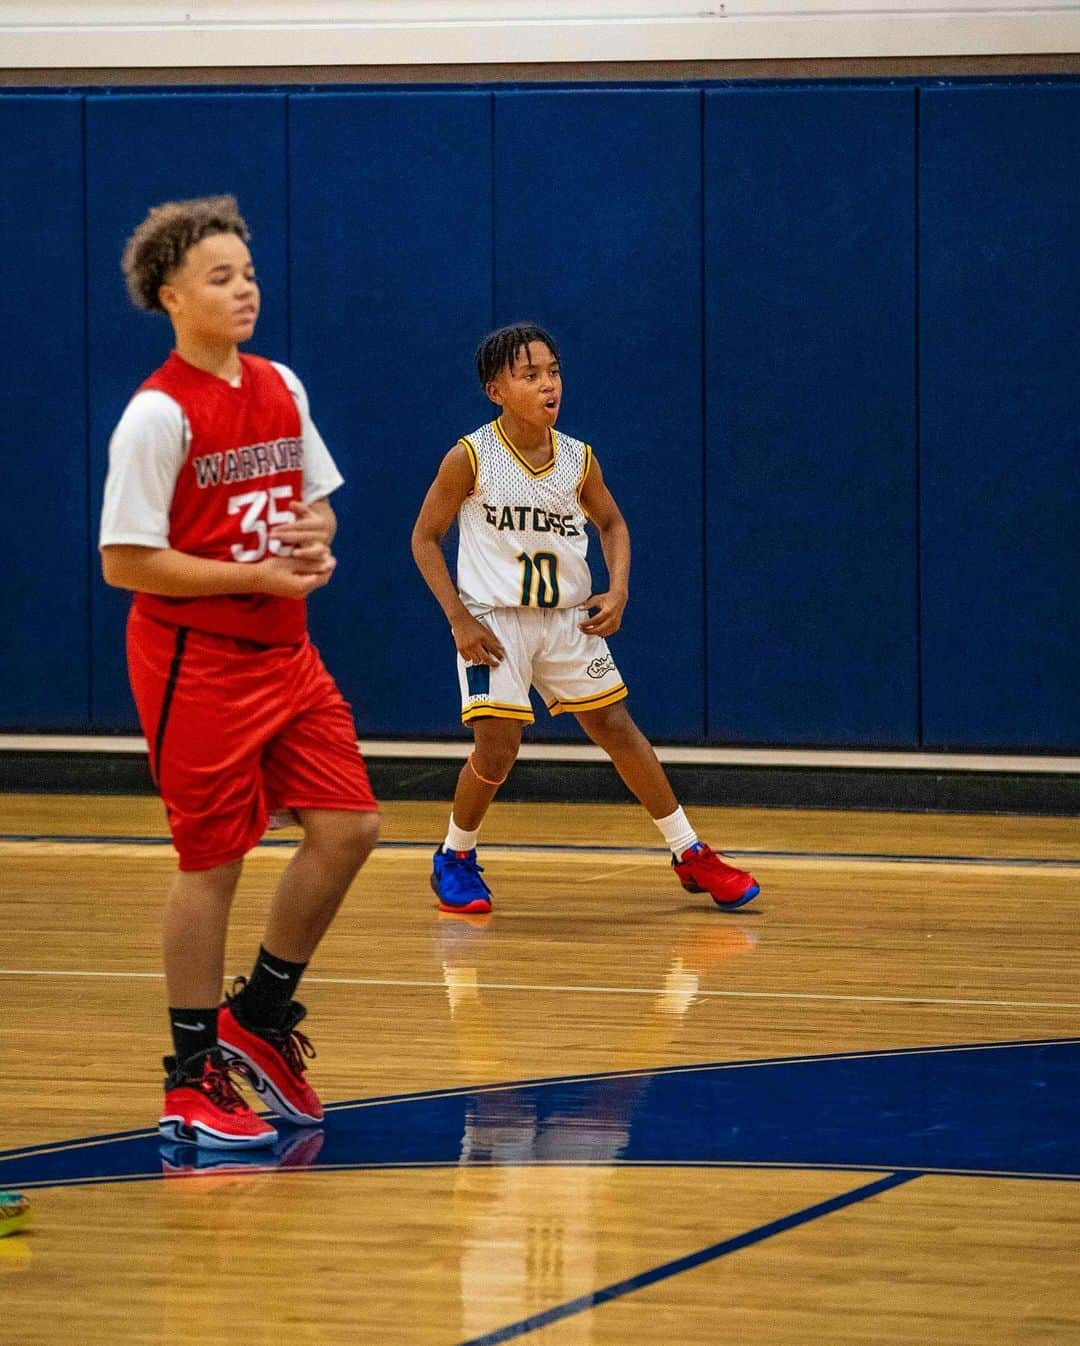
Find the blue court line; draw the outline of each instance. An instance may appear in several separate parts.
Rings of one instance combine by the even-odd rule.
[[[369,1096],[326,1103],[326,1114],[406,1102],[424,1102],[445,1098],[497,1094],[527,1088],[726,1071],[786,1065],[811,1066],[821,1063],[980,1052],[1032,1047],[1064,1046],[1080,1042],[1080,1037],[1072,1036],[942,1044],[902,1048],[871,1049],[680,1064],[607,1071],[590,1071],[551,1076],[531,1076],[481,1085],[463,1085]],[[148,1138],[157,1135],[156,1125],[0,1150],[0,1160],[11,1160],[108,1144],[121,1140]],[[830,1171],[844,1169],[844,1165],[828,1164],[819,1166]],[[799,1162],[790,1166],[800,1169],[817,1166]],[[850,1171],[866,1171],[856,1164]],[[969,1170],[947,1170],[964,1174]],[[1021,1172],[1005,1176],[1027,1176]],[[273,1116],[265,1109],[260,1115]]]
[[[779,1057],[749,1057],[744,1060],[693,1062],[677,1066],[638,1066],[631,1070],[589,1070],[561,1075],[535,1075],[483,1085],[451,1085],[441,1089],[424,1089],[340,1100],[326,1104],[327,1115],[406,1102],[429,1102],[438,1098],[458,1098],[480,1094],[508,1093],[515,1089],[550,1088],[554,1086],[704,1073],[723,1070],[746,1070],[772,1066],[813,1066],[823,1062],[868,1061],[900,1057],[930,1057],[1032,1047],[1061,1047],[1080,1042],[1080,1038],[1071,1035],[1058,1038],[1017,1038],[991,1042],[956,1042],[917,1047],[884,1047],[878,1050],[846,1051],[824,1051],[810,1055],[783,1055]],[[158,1135],[157,1127],[138,1127],[123,1131],[112,1131],[66,1140],[52,1140],[0,1150],[0,1160],[22,1159],[108,1144],[118,1140],[139,1140]],[[832,1172],[842,1170],[844,1164],[807,1164],[802,1162],[780,1167],[807,1168],[820,1167]],[[960,1174],[977,1174],[983,1170],[946,1170]],[[851,1172],[867,1171],[856,1163]],[[1004,1175],[1022,1179],[1023,1172]],[[737,1167],[759,1167],[740,1162]],[[272,1116],[264,1110],[261,1116]]]
[[[921,1176],[921,1172],[901,1173],[895,1172],[876,1181],[674,1260],[488,1333],[462,1342],[458,1346],[492,1346],[524,1335],[581,1312],[588,1310],[737,1251],[909,1182]]]
[[[743,849],[726,848],[724,854],[734,858],[759,859],[785,859],[823,861],[1037,868],[1080,868],[1080,857],[1031,857],[907,854],[876,852],[843,852]],[[0,834],[0,843],[28,843],[171,846],[171,838],[160,836],[51,834]],[[519,843],[495,842],[484,845],[485,853],[504,851],[569,852],[651,856],[667,855],[666,848],[578,843]],[[415,850],[429,852],[432,846],[430,841],[385,841],[379,843],[379,850]],[[297,838],[263,838],[258,847],[292,847],[298,844]]]

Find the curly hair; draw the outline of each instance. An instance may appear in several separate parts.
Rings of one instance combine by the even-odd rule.
[[[519,352],[533,342],[541,342],[547,345],[557,362],[560,358],[558,349],[552,337],[543,328],[532,322],[522,322],[495,330],[485,337],[477,349],[475,355],[476,368],[481,387],[484,388],[506,368],[512,368]]]
[[[251,232],[239,211],[236,199],[230,195],[162,203],[152,208],[127,241],[122,258],[122,268],[130,295],[136,306],[147,311],[164,311],[158,295],[159,289],[179,267],[189,249],[208,235],[231,232],[247,243]]]

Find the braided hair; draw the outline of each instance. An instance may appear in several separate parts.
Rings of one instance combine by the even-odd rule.
[[[511,369],[519,352],[533,342],[541,342],[549,348],[557,362],[560,357],[555,341],[547,331],[535,323],[523,322],[499,328],[487,335],[477,349],[475,355],[476,367],[481,387],[486,389],[488,383],[495,378],[505,369]]]

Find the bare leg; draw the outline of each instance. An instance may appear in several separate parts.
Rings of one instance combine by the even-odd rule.
[[[649,742],[635,724],[623,701],[601,709],[578,714],[576,718],[588,737],[608,754],[624,783],[654,819],[669,817],[679,806],[663,768]]]
[[[467,761],[459,776],[453,803],[453,818],[458,827],[465,831],[474,831],[479,828],[499,785],[509,773],[517,757],[522,735],[522,722],[492,717],[473,720],[475,747],[471,766]]]
[[[305,837],[282,875],[271,903],[264,939],[264,947],[280,959],[300,963],[308,962],[335,916],[356,873],[370,855],[378,836],[380,820],[376,812],[325,810],[298,810]]]
[[[239,860],[207,870],[178,873],[167,897],[163,926],[163,943],[168,1002],[174,1008],[199,1008],[217,1004],[221,997],[224,974],[225,944],[229,913],[243,863]]]

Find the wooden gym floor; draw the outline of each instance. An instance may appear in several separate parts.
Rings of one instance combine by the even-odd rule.
[[[527,1339],[543,1346],[883,1344],[1080,1344],[1080,838],[1076,819],[689,809],[700,833],[757,875],[763,895],[742,912],[723,914],[677,887],[650,822],[633,806],[495,805],[485,829],[482,859],[497,902],[491,918],[439,917],[426,881],[445,806],[386,804],[383,837],[302,985],[317,1056],[310,1075],[330,1108],[320,1131],[291,1131],[259,1161],[158,1145],[159,1058],[167,1048],[158,950],[160,902],[174,867],[159,803],[151,798],[0,796],[2,1077],[0,1188],[26,1191],[34,1202],[31,1231],[0,1240],[0,1346],[200,1346],[223,1342],[456,1346]],[[287,857],[290,833],[250,855],[234,913],[229,969],[248,972],[266,895]]]

